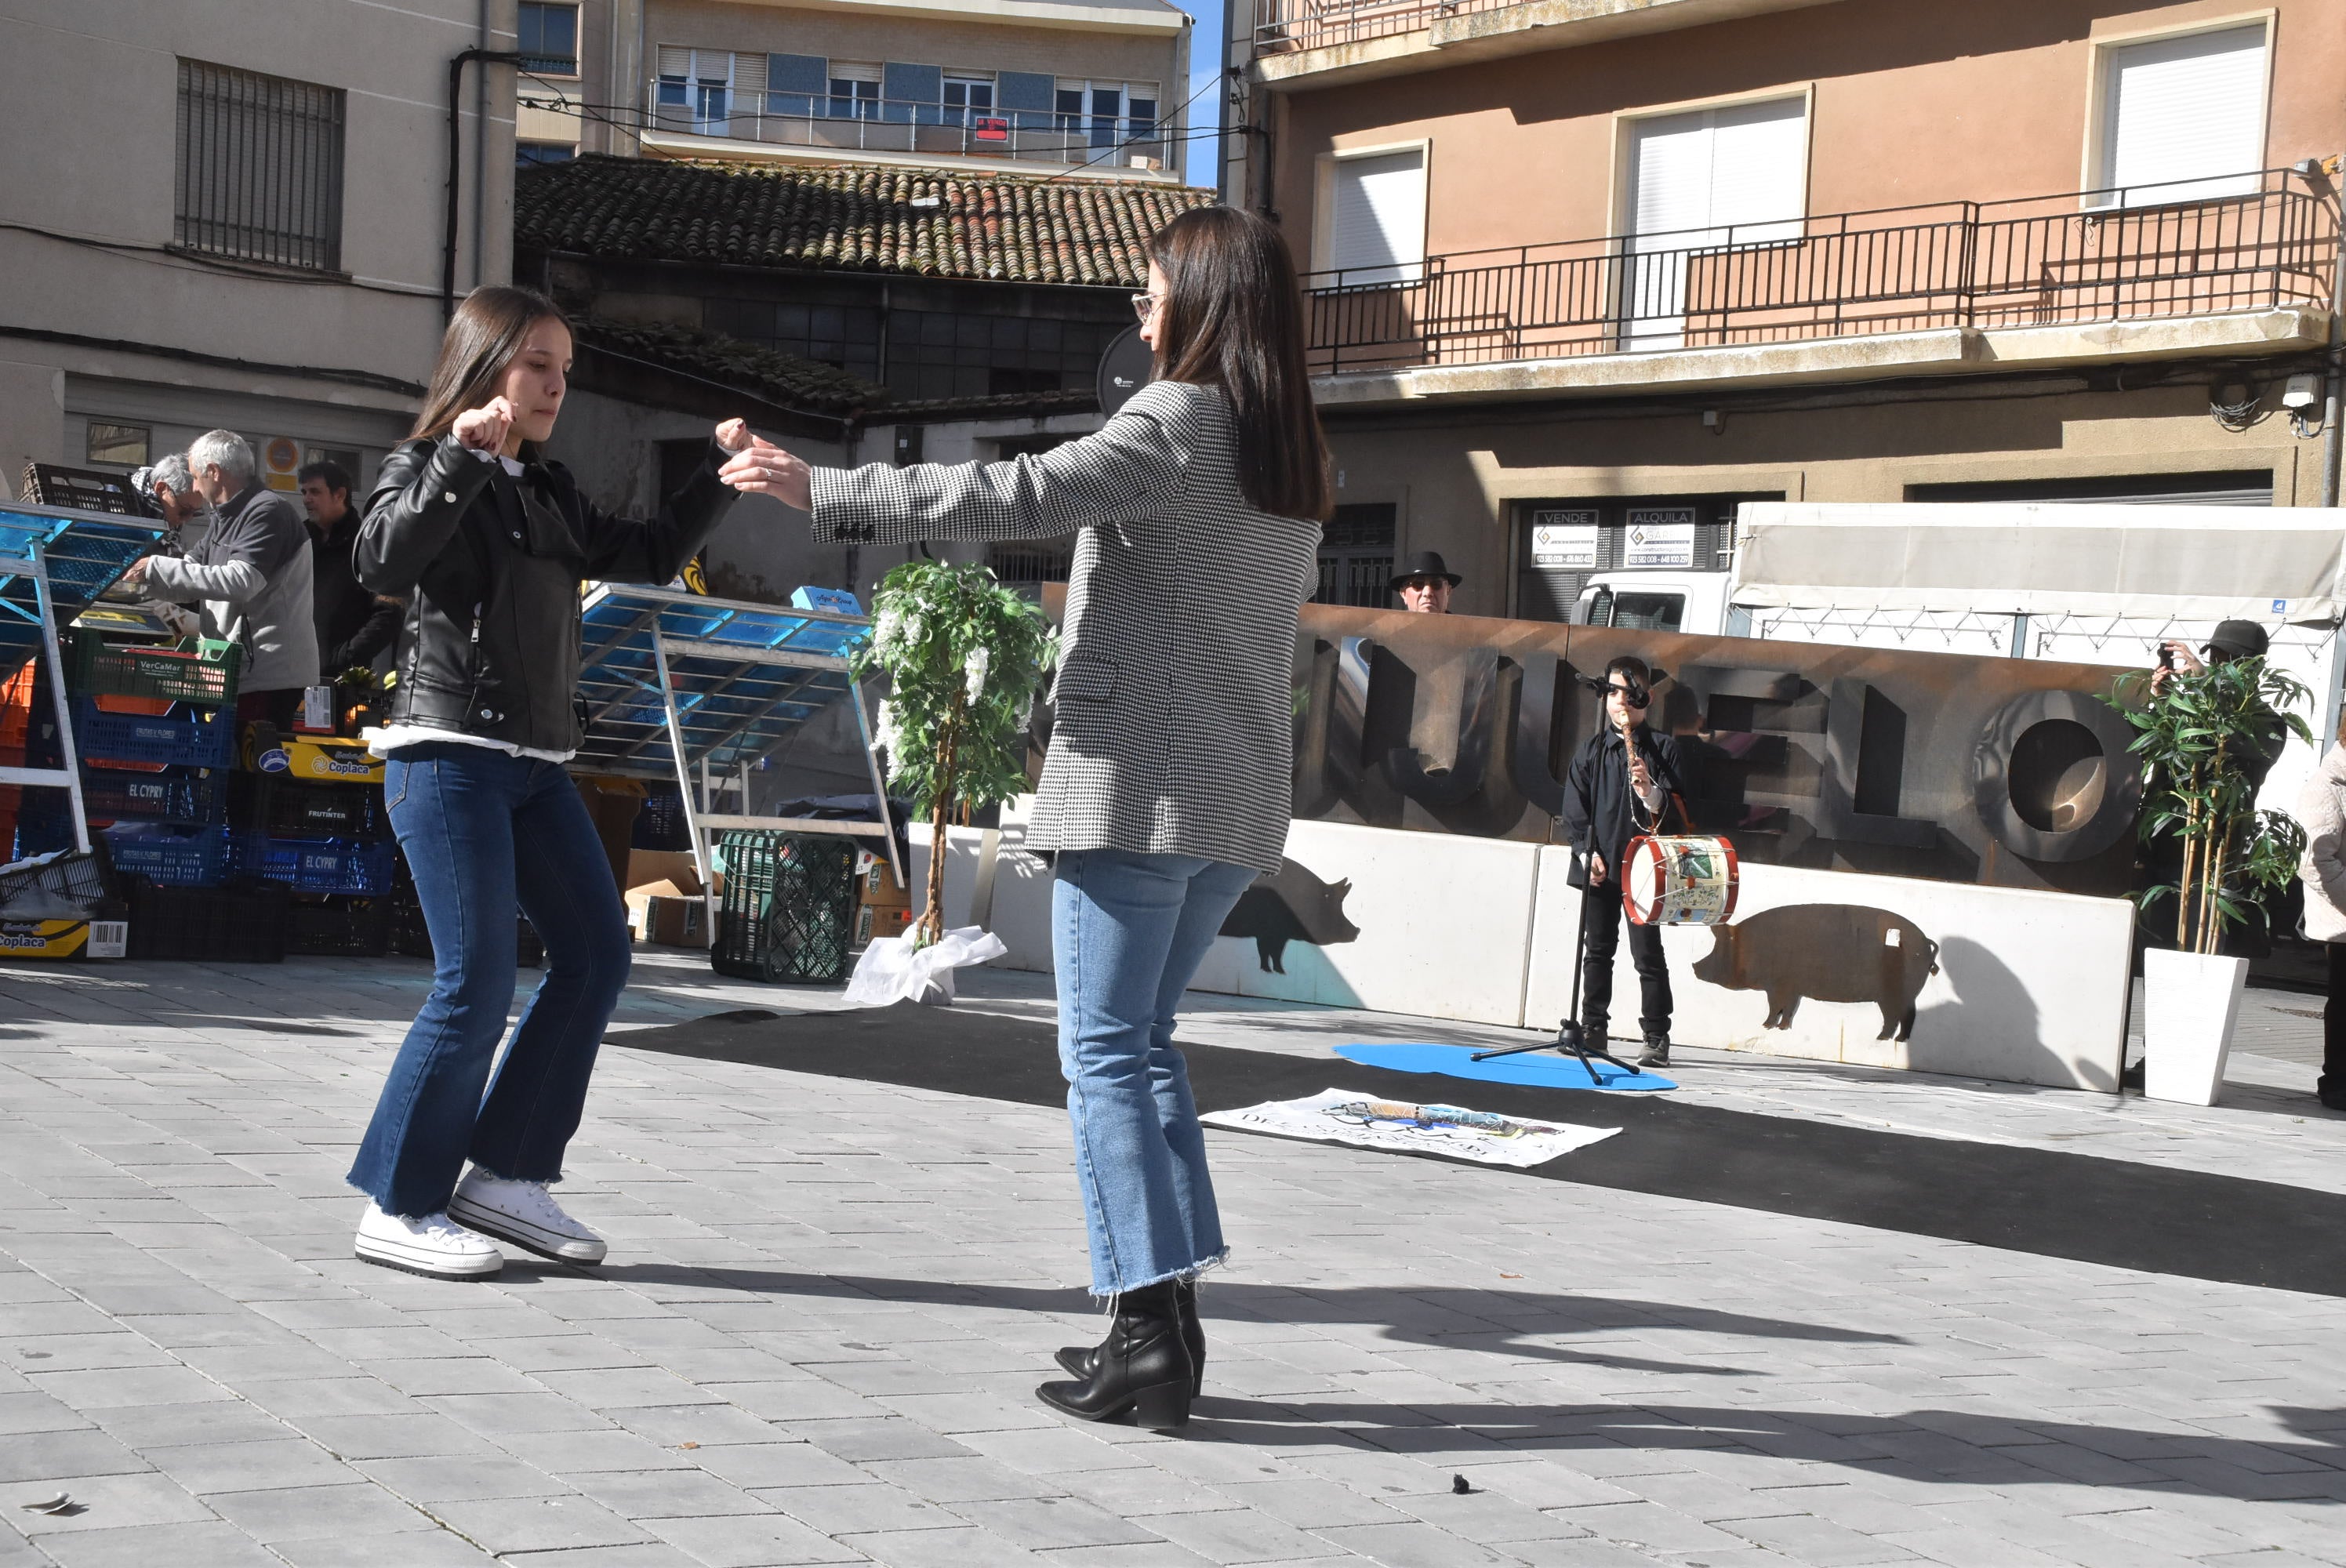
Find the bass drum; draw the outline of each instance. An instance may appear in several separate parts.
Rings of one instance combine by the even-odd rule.
[[[1739,881],[1739,863],[1731,844],[1725,838],[1702,836],[1639,836],[1627,844],[1622,875],[1624,906],[1631,921],[1643,925],[1719,925],[1728,922],[1735,911]]]

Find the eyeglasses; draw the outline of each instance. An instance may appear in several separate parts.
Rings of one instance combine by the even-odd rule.
[[[1140,292],[1132,294],[1129,298],[1137,317],[1143,324],[1148,321],[1164,297],[1157,292]]]

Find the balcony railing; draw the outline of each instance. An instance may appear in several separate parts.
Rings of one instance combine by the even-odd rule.
[[[1253,49],[1257,55],[1278,54],[1363,41],[1430,28],[1435,22],[1452,16],[1504,8],[1525,0],[1260,0]]]
[[[1168,149],[1161,124],[1129,117],[955,107],[929,103],[776,91],[750,97],[704,84],[654,80],[648,87],[646,127],[649,131],[827,150],[976,158],[1122,169],[1163,168]]]
[[[1962,202],[1801,219],[1770,224],[1629,236],[1444,255],[1413,262],[1307,275],[1304,283],[1314,372],[1443,365],[1797,341],[1958,327],[1995,328],[2198,316],[2329,301],[2340,230],[2333,210],[2280,169],[2219,179],[1985,203]]]

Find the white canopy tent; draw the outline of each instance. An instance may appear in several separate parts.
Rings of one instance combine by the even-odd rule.
[[[2346,613],[2346,521],[2330,509],[2013,503],[1848,504],[1749,503],[1740,507],[1729,603],[1749,608],[1953,611],[1991,615],[2094,616],[2212,622],[2230,618],[2334,626]]]

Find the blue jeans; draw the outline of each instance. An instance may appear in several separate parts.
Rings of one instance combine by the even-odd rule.
[[[456,742],[403,748],[387,763],[385,785],[391,820],[415,884],[437,960],[434,987],[401,1046],[348,1179],[390,1214],[417,1218],[446,1208],[466,1159],[503,1178],[554,1182],[579,1119],[598,1045],[627,977],[632,950],[624,909],[597,830],[564,767]],[[516,910],[527,915],[545,944],[547,967],[490,1083],[516,979]]]
[[[1198,858],[1098,849],[1061,852],[1056,860],[1053,920],[1062,1071],[1066,1079],[1077,1176],[1084,1197],[1095,1294],[1107,1296],[1198,1273],[1227,1254],[1184,1058],[1172,1044],[1177,1005],[1233,905],[1256,875],[1250,869]]]

